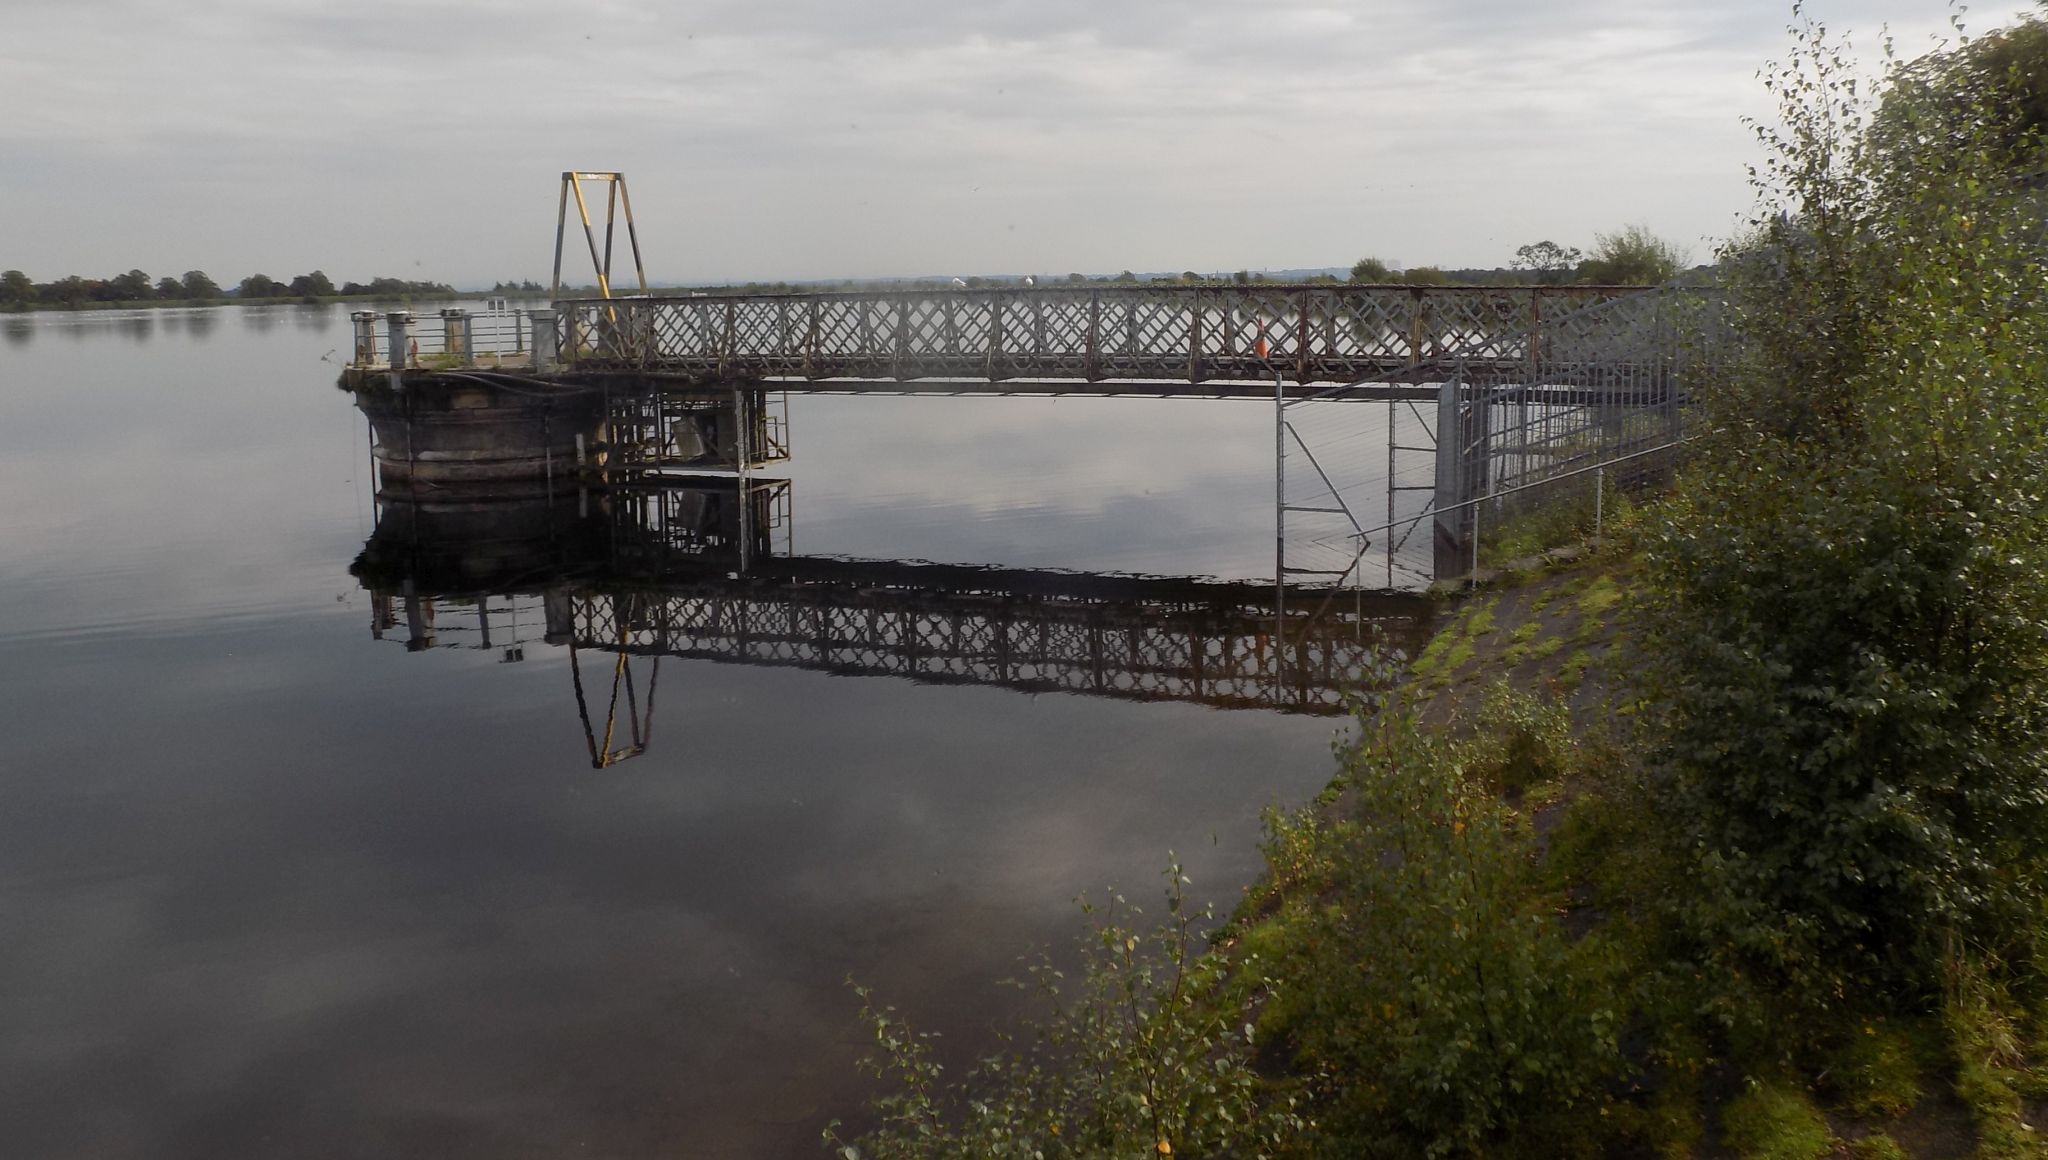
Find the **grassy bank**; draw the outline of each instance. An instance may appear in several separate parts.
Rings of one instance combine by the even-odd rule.
[[[1825,30],[1800,24],[1791,57],[1764,70],[1781,117],[1758,127],[1757,214],[1720,255],[1726,295],[1712,340],[1683,366],[1692,439],[1662,500],[1625,506],[1601,551],[1502,578],[1465,600],[1392,691],[1367,698],[1324,801],[1270,825],[1267,877],[1207,955],[1194,955],[1177,893],[1164,928],[1141,932],[1121,914],[1099,923],[1089,963],[1026,1042],[951,1089],[887,1010],[869,1010],[895,1090],[850,1156],[1464,1156],[2017,1157],[2041,1155],[2048,1096],[2048,448],[2048,316],[2039,188],[2048,164],[2048,22],[2030,22],[1916,62],[1895,62],[1875,93]],[[1544,546],[1583,518],[1561,509],[1494,536],[1498,557]]]
[[[1629,532],[1578,562],[1508,577],[1458,602],[1394,691],[1362,712],[1329,788],[1311,808],[1269,820],[1266,875],[1204,946],[1175,874],[1162,926],[1148,930],[1119,910],[1096,914],[1086,969],[1069,980],[1041,976],[1046,1016],[955,1090],[899,1015],[875,1001],[868,1010],[891,1091],[879,1107],[880,1133],[834,1144],[847,1156],[1123,1155],[1420,1156],[2008,1157],[2043,1154],[2030,1127],[2048,1092],[2042,1053],[2048,1006],[2031,1003],[1996,966],[1957,952],[1949,986],[1928,994],[1840,990],[1818,1004],[1753,958],[1719,945],[1726,917],[1701,913],[1706,883],[1654,785],[1655,692],[1645,686],[1645,561]]]

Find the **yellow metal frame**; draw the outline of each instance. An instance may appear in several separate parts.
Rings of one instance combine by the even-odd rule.
[[[621,172],[596,172],[564,171],[562,176],[551,298],[560,300],[563,250],[566,235],[568,203],[573,193],[602,299],[612,299],[612,262],[616,220],[622,208],[640,291],[644,296],[649,289],[639,246],[625,178]],[[606,183],[605,237],[601,255],[583,186],[585,180]]]

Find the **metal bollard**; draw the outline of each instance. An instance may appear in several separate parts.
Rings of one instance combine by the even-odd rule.
[[[529,314],[533,352],[533,368],[536,373],[547,373],[556,369],[558,354],[558,344],[556,330],[557,315],[553,309],[543,308],[532,310]]]
[[[391,386],[395,390],[402,386],[401,371],[413,361],[410,328],[412,317],[409,311],[395,311],[386,313],[388,346],[388,362],[391,369]]]
[[[353,353],[350,365],[364,367],[372,365],[376,360],[375,325],[376,313],[372,311],[358,311],[351,314],[353,329]]]
[[[471,317],[466,309],[449,308],[439,311],[443,324],[443,349],[446,354],[453,357],[456,365],[465,367],[473,364],[471,339],[473,335]]]

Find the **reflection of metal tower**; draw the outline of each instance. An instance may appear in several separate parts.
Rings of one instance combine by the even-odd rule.
[[[649,292],[624,176],[619,172],[589,172],[565,171],[562,175],[551,297],[560,300],[563,250],[568,221],[567,210],[572,194],[577,207],[601,298],[613,298],[611,277],[616,218],[622,208],[641,295]],[[605,233],[603,247],[600,253],[583,188],[584,181],[604,182],[606,186]]]
[[[593,728],[580,666],[579,647],[572,635],[568,643],[572,677],[581,722],[593,768],[602,769],[643,754],[651,741],[660,656],[652,656],[645,694],[644,711],[632,670],[633,653],[627,648],[629,627],[648,627],[647,602],[637,594],[614,594],[611,599],[613,619],[619,634],[602,739]],[[623,692],[628,734],[626,745],[615,745]],[[656,611],[665,611],[659,602],[655,602]]]
[[[657,577],[673,572],[744,578],[751,566],[788,556],[792,543],[791,494],[788,480],[634,473],[634,478],[600,490],[465,503],[451,488],[422,503],[406,493],[379,494],[377,529],[351,569],[371,592],[371,636],[378,640],[399,640],[410,653],[459,647],[501,652],[501,661],[523,661],[529,630],[540,625],[544,644],[567,648],[578,712],[593,769],[604,769],[644,753],[650,743],[660,661],[631,646],[639,634],[671,632],[668,603],[657,593],[628,588],[592,593],[584,586],[601,576]],[[575,631],[577,605],[602,601],[610,634],[598,637]],[[611,688],[603,689],[600,664],[611,667]],[[596,660],[586,686],[583,661]]]

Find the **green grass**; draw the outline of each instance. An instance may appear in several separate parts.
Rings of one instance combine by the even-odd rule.
[[[1464,630],[1468,637],[1476,637],[1493,631],[1498,598],[1497,597],[1482,604],[1466,618]]]
[[[1576,690],[1583,681],[1587,668],[1591,665],[1592,657],[1585,650],[1579,649],[1561,667],[1558,674],[1558,682],[1561,688],[1567,692]]]
[[[1902,1028],[1874,1018],[1849,1034],[1847,1043],[1836,1053],[1828,1072],[1845,1111],[1863,1118],[1897,1118],[1910,1112],[1922,1100],[1921,1076],[1926,1067],[1928,1053],[1915,1029]]]
[[[1825,1119],[1800,1092],[1781,1085],[1763,1084],[1730,1102],[1722,1111],[1722,1136],[1724,1144],[1741,1160],[1818,1160],[1833,1152],[1834,1139]]]
[[[1581,612],[1589,618],[1600,618],[1620,603],[1624,594],[1612,575],[1602,574],[1578,595],[1577,603]]]

